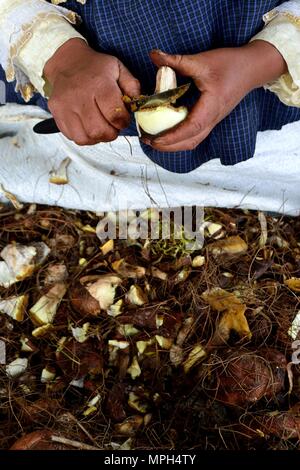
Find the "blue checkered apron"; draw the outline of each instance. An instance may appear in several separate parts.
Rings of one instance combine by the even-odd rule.
[[[64,6],[78,13],[84,20],[80,29],[94,49],[117,56],[133,73],[141,82],[144,93],[150,93],[154,90],[156,70],[149,57],[149,51],[155,47],[170,53],[192,54],[220,47],[233,47],[246,44],[263,26],[262,18],[264,14],[283,2],[274,0],[95,0],[87,0],[86,4],[82,5],[74,0],[68,0]],[[193,170],[208,160],[219,158],[224,165],[233,165],[250,158],[254,155],[257,132],[269,129],[280,129],[283,125],[300,119],[300,109],[284,106],[275,95],[261,88],[249,93],[230,115],[217,125],[207,139],[194,150],[174,153],[160,152],[142,144],[143,149],[150,159],[171,172],[185,173]],[[124,134],[136,136],[136,129],[133,122]],[[43,106],[43,101],[37,96],[34,101]],[[195,90],[194,99],[197,97]]]

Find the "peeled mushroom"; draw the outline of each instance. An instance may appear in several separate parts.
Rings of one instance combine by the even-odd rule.
[[[135,112],[135,117],[138,129],[147,134],[153,135],[157,135],[176,126],[186,118],[188,114],[187,108],[183,106],[177,108],[170,103],[160,104],[149,107],[142,108]],[[172,68],[165,66],[160,68],[157,74],[157,81],[155,94],[163,92],[177,87],[176,74]]]

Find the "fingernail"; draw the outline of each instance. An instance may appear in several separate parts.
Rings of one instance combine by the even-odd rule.
[[[168,54],[163,51],[159,49],[155,49],[152,51],[160,55],[166,56]]]

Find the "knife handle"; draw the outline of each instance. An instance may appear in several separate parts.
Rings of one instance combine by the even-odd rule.
[[[53,117],[40,122],[34,126],[33,131],[38,134],[50,134],[59,133],[60,131]]]

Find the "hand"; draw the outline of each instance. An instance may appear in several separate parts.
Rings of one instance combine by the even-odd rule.
[[[51,96],[48,103],[51,112],[60,130],[66,137],[80,145],[90,145],[102,142],[108,142],[116,139],[120,130],[128,127],[131,117],[122,100],[122,95],[125,94],[131,97],[140,95],[140,84],[120,61],[112,56],[95,52],[82,39],[75,38],[68,41],[62,46],[56,52],[46,64],[44,70],[44,75],[52,89]]]
[[[177,71],[180,75],[191,77],[201,93],[200,98],[189,114],[186,120],[175,128],[153,139],[144,137],[143,141],[157,150],[171,152],[194,149],[206,138],[215,126],[229,114],[250,91],[278,78],[287,71],[286,63],[281,55],[274,46],[264,41],[257,40],[243,47],[219,49],[193,55],[169,55],[156,50],[151,52],[151,57],[154,63],[158,66],[168,65]]]

